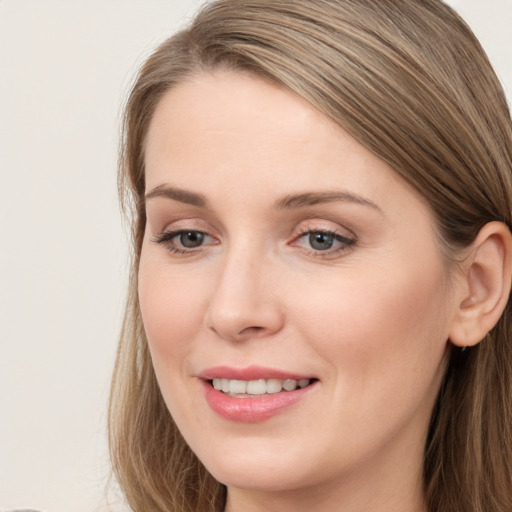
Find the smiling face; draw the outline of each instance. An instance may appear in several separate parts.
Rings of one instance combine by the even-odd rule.
[[[248,75],[220,71],[199,76],[167,93],[157,108],[149,130],[146,149],[147,223],[140,262],[139,293],[141,311],[156,375],[168,408],[184,437],[209,471],[235,495],[238,488],[259,491],[295,491],[307,489],[367,489],[362,499],[373,499],[368,485],[379,485],[381,494],[420,485],[423,450],[430,416],[446,365],[447,341],[455,307],[449,270],[436,242],[432,216],[424,201],[385,164],[303,100],[285,90]]]

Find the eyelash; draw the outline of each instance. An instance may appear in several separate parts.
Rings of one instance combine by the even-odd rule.
[[[340,244],[337,248],[324,250],[304,249],[310,254],[315,257],[326,258],[345,252],[356,245],[358,239],[348,237],[335,230],[309,228],[305,228],[296,235],[294,239],[294,244],[307,236],[316,235],[331,237]]]
[[[173,240],[176,237],[185,233],[191,233],[198,234],[207,238],[213,238],[203,231],[190,229],[191,230],[183,229],[176,230],[167,232],[163,232],[158,235],[154,237],[153,241],[159,244],[164,245],[167,250],[174,254],[182,255],[186,255],[190,254],[194,252],[201,247],[193,248],[181,248],[177,246]]]
[[[320,235],[326,237],[330,237],[336,241],[341,245],[335,249],[317,250],[310,248],[302,248],[309,254],[315,257],[325,258],[346,251],[357,244],[357,238],[349,238],[334,230],[324,229],[306,228],[295,234],[292,246],[298,245],[298,241],[309,235]],[[193,230],[179,229],[158,234],[153,239],[153,241],[164,246],[169,252],[179,255],[190,255],[194,253],[204,245],[196,246],[198,247],[184,248],[176,245],[174,241],[175,238],[186,233],[192,233],[207,238],[214,239],[209,234],[199,230]]]

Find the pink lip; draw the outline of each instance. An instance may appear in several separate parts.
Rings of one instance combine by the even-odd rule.
[[[244,368],[234,368],[226,366],[218,366],[209,368],[201,372],[198,377],[204,380],[210,380],[214,378],[220,378],[232,380],[248,380],[271,379],[277,379],[281,380],[292,379],[297,380],[314,378],[311,376],[298,374],[275,369],[257,366],[251,366]]]
[[[264,421],[280,413],[285,409],[306,397],[316,387],[317,381],[304,388],[300,388],[293,391],[284,391],[273,394],[268,394],[256,397],[232,397],[214,389],[210,381],[214,378],[222,378],[232,380],[254,380],[275,378],[281,380],[292,379],[299,380],[311,377],[268,368],[254,366],[242,369],[220,366],[205,370],[198,375],[202,382],[206,400],[211,409],[221,417],[231,421],[246,423],[255,423]]]

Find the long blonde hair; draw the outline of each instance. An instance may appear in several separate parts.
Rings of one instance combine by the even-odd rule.
[[[150,119],[165,91],[199,73],[219,67],[249,72],[283,86],[304,98],[388,164],[423,195],[434,213],[440,240],[447,254],[472,242],[483,225],[496,219],[512,227],[512,123],[504,93],[479,43],[464,22],[441,0],[219,0],[203,8],[188,28],[164,42],[145,63],[139,73],[126,105],[119,177],[121,199],[132,219],[133,257],[127,305],[113,379],[109,413],[111,458],[115,474],[134,512],[223,511],[226,489],[213,479],[184,442],[160,394],[149,355],[137,299],[137,271],[145,225],[144,182],[144,145]],[[431,512],[511,512],[512,506],[512,306],[510,299],[499,323],[477,347],[463,353],[454,350],[433,414],[425,451],[424,474],[426,501]]]

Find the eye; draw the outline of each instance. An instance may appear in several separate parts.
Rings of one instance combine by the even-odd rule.
[[[331,230],[309,229],[301,232],[291,245],[301,247],[313,254],[319,256],[325,256],[336,255],[345,251],[356,244],[356,238],[350,238],[338,232]]]
[[[194,252],[194,250],[200,248],[205,245],[210,245],[215,243],[214,239],[204,232],[195,230],[175,230],[173,231],[165,232],[158,235],[153,239],[156,243],[164,245],[168,250],[174,253],[183,254]]]

